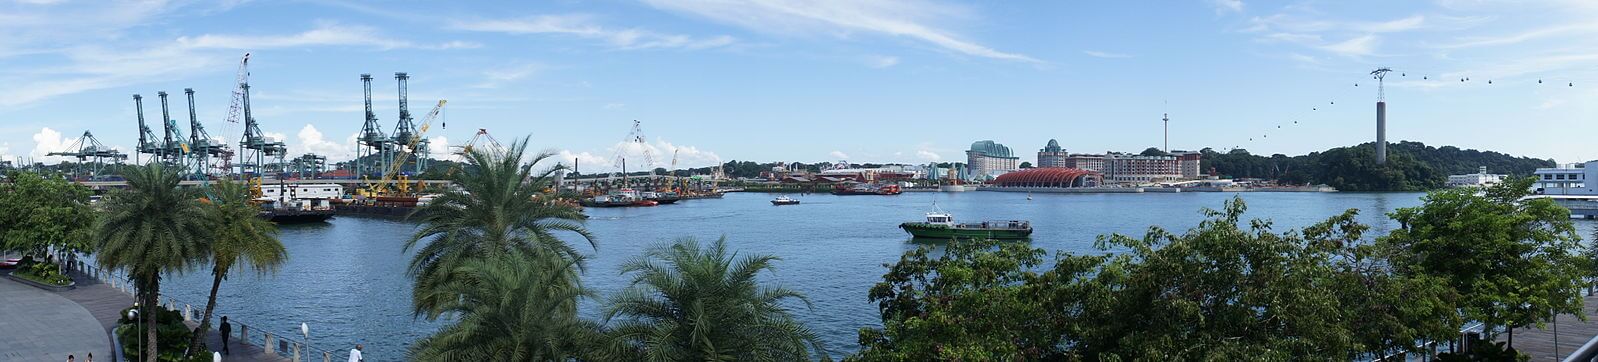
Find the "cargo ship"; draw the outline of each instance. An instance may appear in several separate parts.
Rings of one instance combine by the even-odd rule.
[[[832,192],[833,195],[897,195],[903,192],[898,185],[893,184],[883,185],[862,183],[850,186],[842,185],[837,186]]]

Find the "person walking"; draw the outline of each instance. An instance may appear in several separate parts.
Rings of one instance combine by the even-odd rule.
[[[357,344],[354,348],[350,350],[348,362],[365,362],[362,355],[363,345],[361,344]]]
[[[220,333],[222,341],[222,354],[230,354],[229,349],[229,342],[232,329],[231,325],[228,321],[228,316],[222,316],[218,332]]]

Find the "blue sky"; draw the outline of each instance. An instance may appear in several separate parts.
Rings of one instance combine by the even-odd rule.
[[[1569,162],[1598,158],[1598,151],[1573,135],[1594,134],[1598,73],[1598,2],[1586,0],[1288,1],[1030,2],[691,0],[500,2],[150,1],[0,0],[0,157],[51,160],[43,154],[65,148],[87,129],[108,145],[131,150],[137,138],[131,93],[144,94],[147,120],[160,119],[156,91],[173,93],[172,116],[187,128],[182,88],[196,88],[198,114],[212,134],[236,143],[241,126],[224,122],[239,56],[251,52],[252,105],[263,130],[287,143],[292,154],[311,152],[348,160],[363,119],[358,74],[373,73],[376,112],[387,128],[396,121],[393,72],[409,72],[412,113],[422,114],[439,99],[448,99],[447,128],[433,127],[434,143],[460,144],[482,127],[503,141],[524,137],[566,159],[580,158],[582,170],[609,170],[619,149],[637,166],[646,147],[661,167],[677,152],[680,166],[704,166],[720,160],[898,162],[959,161],[972,141],[991,139],[1010,146],[1027,159],[1053,137],[1071,152],[1134,151],[1161,144],[1160,115],[1169,111],[1172,149],[1243,147],[1260,154],[1299,154],[1373,139],[1375,84],[1367,73],[1383,65],[1396,71],[1387,79],[1390,139],[1493,150]],[[648,146],[621,143],[634,120],[642,121]]]

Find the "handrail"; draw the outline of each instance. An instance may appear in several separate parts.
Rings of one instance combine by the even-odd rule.
[[[1598,336],[1594,336],[1576,350],[1566,357],[1563,361],[1568,362],[1590,362],[1598,360]]]
[[[307,342],[293,338],[297,333],[277,333],[230,319],[229,324],[239,326],[235,333],[238,338],[236,342],[263,348],[269,355],[290,357],[297,361],[311,361],[308,357],[320,354],[324,362],[331,362],[336,351],[319,348]],[[81,257],[74,266],[76,271],[106,283],[115,289],[137,298],[136,288],[132,279],[121,272],[111,271],[83,261]],[[157,293],[158,306],[164,306],[170,310],[179,311],[186,322],[199,322],[195,313],[200,312],[191,303],[183,303],[179,299]],[[176,307],[181,304],[182,310]],[[204,304],[198,306],[203,309]],[[253,338],[258,334],[260,338]]]

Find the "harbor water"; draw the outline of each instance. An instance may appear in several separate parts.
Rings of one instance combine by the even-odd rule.
[[[1201,208],[1220,208],[1234,193],[1107,194],[1034,194],[981,192],[951,193],[928,192],[886,196],[793,195],[801,205],[772,206],[773,194],[733,193],[723,199],[691,200],[657,207],[588,209],[588,225],[598,242],[581,280],[605,298],[627,287],[628,279],[617,271],[620,264],[641,255],[648,247],[686,236],[708,241],[725,236],[736,252],[772,254],[781,258],[767,280],[807,294],[814,308],[797,310],[798,317],[823,338],[835,355],[856,351],[857,329],[881,324],[866,292],[885,272],[884,263],[895,263],[904,252],[919,246],[896,226],[903,221],[918,221],[935,205],[963,221],[1010,219],[1030,220],[1036,231],[1029,244],[1054,252],[1103,253],[1093,247],[1096,236],[1114,233],[1141,236],[1151,225],[1182,232],[1202,220]],[[300,322],[309,323],[312,343],[320,348],[341,351],[363,342],[371,360],[402,360],[406,347],[445,324],[413,317],[410,302],[410,280],[405,271],[411,255],[401,249],[416,225],[400,219],[340,216],[326,223],[282,226],[281,238],[289,253],[289,261],[275,274],[240,273],[221,284],[218,314],[280,335],[298,335]],[[1243,193],[1251,217],[1271,219],[1278,231],[1302,227],[1350,209],[1361,209],[1360,220],[1373,226],[1373,236],[1396,226],[1383,215],[1398,208],[1420,205],[1421,193]],[[185,302],[203,306],[210,283],[209,274],[197,272],[167,278],[162,291]],[[582,311],[586,318],[601,318],[600,301],[588,301]],[[1578,224],[1585,235],[1591,224]],[[567,242],[582,243],[573,234]]]

